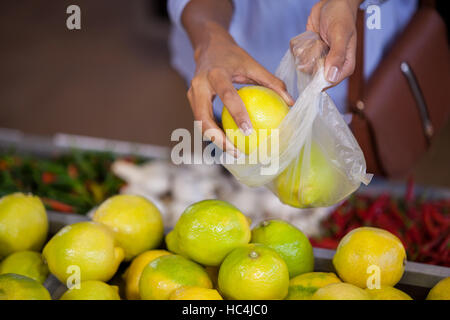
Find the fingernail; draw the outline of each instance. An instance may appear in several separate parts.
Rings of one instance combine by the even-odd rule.
[[[339,71],[337,67],[334,66],[330,68],[327,75],[327,80],[330,82],[337,82],[339,74]]]
[[[293,98],[287,93],[283,93],[282,96],[284,101],[289,105],[293,105],[294,101],[293,103]]]
[[[295,103],[294,99],[289,95],[289,101],[290,101],[289,105],[294,105]]]
[[[235,158],[239,158],[241,154],[239,150],[234,148],[230,148],[232,147],[228,148],[227,148],[226,152],[230,155]]]
[[[240,128],[241,132],[246,136],[248,136],[252,134],[253,130],[251,124],[250,124],[247,122],[243,122],[242,124],[241,122]]]

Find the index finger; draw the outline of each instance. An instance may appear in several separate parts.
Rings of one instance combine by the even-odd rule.
[[[240,129],[244,135],[249,136],[252,132],[252,124],[249,117],[247,110],[244,103],[234,87],[229,76],[227,75],[225,71],[221,71],[217,70],[209,73],[208,77],[213,88],[218,95],[222,101],[237,125]]]
[[[277,92],[288,105],[293,105],[295,102],[287,90],[285,83],[280,79],[271,73],[255,61],[255,63],[248,73],[249,77],[258,83]]]
[[[201,123],[202,134],[220,148],[237,158],[239,156],[239,152],[227,138],[222,130],[218,126],[214,120],[214,117],[212,111],[212,102],[213,94],[207,90],[197,87],[196,89],[191,87],[188,93],[188,99],[192,108],[195,120],[200,121]]]

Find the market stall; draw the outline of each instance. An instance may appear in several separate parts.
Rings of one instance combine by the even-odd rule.
[[[282,204],[270,191],[261,188],[253,189],[240,184],[219,166],[174,166],[167,158],[166,150],[154,147],[82,137],[58,136],[49,138],[16,134],[2,135],[0,142],[0,163],[2,176],[0,190],[2,196],[17,192],[30,192],[39,196],[46,207],[49,221],[49,238],[67,225],[91,220],[98,206],[108,198],[117,194],[138,194],[152,201],[160,209],[166,234],[174,227],[185,208],[194,203],[207,199],[222,199],[236,206],[250,218],[254,228],[263,220],[278,219],[287,221],[304,232],[309,237],[314,248],[315,272],[335,272],[332,260],[340,240],[349,232],[360,227],[369,226],[381,228],[394,234],[400,239],[406,249],[408,259],[403,276],[397,286],[416,299],[422,299],[426,297],[430,288],[443,279],[450,276],[449,237],[449,224],[450,194],[448,190],[415,186],[411,181],[407,184],[393,183],[378,179],[338,205],[328,208],[298,209]],[[44,283],[54,298],[59,298],[67,288],[54,276],[50,275]],[[126,261],[109,283],[118,285],[122,290],[125,285],[121,275],[130,263]]]

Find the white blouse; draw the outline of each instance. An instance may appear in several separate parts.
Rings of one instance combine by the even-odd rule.
[[[233,0],[234,10],[229,30],[235,41],[255,59],[272,73],[274,73],[283,55],[289,47],[289,39],[305,31],[308,16],[312,7],[318,1],[314,0]],[[361,6],[364,8],[371,4],[378,4],[380,8],[381,29],[365,29],[364,50],[364,75],[368,79],[398,34],[405,27],[416,10],[418,0],[389,0],[387,1],[367,1]],[[189,0],[168,0],[168,9],[173,25],[170,37],[171,61],[172,65],[184,78],[189,84],[194,74],[195,66],[192,47],[188,37],[181,23],[181,14]],[[343,81],[337,86],[327,91],[341,112],[345,112],[347,96],[347,81]],[[223,105],[217,98],[214,102],[214,113],[219,120]],[[366,13],[366,18],[372,14]]]

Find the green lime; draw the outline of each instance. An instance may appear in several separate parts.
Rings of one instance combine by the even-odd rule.
[[[61,296],[60,300],[121,300],[118,291],[118,287],[109,285],[101,281],[91,280],[86,281],[80,281],[80,288],[73,287],[73,288],[68,290]]]
[[[216,200],[205,200],[194,204],[187,208],[183,213],[172,231],[166,236],[166,243],[169,250],[187,257],[201,264],[208,266],[218,266],[229,252],[235,248],[250,242],[251,232],[248,219],[236,208],[232,205],[224,201]]]
[[[173,291],[184,286],[208,288],[212,289],[212,283],[207,273],[204,268],[196,263],[185,258],[179,255],[164,255],[152,260],[144,269],[141,275],[139,283],[139,292],[142,300],[167,300]]]
[[[286,300],[309,300],[317,290],[321,288],[330,284],[337,283],[341,283],[340,279],[333,273],[317,272],[312,272],[299,275],[291,279],[289,285],[289,291]]]
[[[50,294],[47,290],[42,284],[37,281],[27,277],[20,275],[9,273],[0,275],[0,300],[51,300]]]
[[[289,280],[289,274],[287,266],[285,262],[276,251],[262,244],[248,244],[233,250],[225,259],[221,265],[219,271],[218,282],[219,290],[224,297],[228,299],[239,300],[277,300],[284,299],[288,292]]]
[[[257,227],[252,230],[252,237],[251,242],[264,244],[273,249],[285,260],[289,270],[289,275],[291,278],[303,273],[312,272],[314,268],[314,257],[312,247],[307,237],[298,229],[292,225],[282,220],[268,220],[260,223]]]
[[[11,254],[0,263],[0,274],[12,273],[22,275],[33,279],[43,284],[48,275],[49,271],[47,266],[44,262],[42,255],[38,252],[30,251],[20,251]]]

